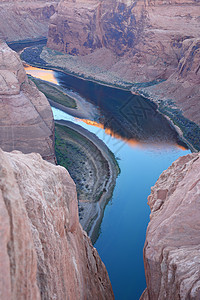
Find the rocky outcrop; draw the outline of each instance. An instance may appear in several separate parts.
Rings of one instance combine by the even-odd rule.
[[[1,253],[0,258],[0,283],[1,299],[108,299],[113,299],[113,293],[106,269],[86,234],[80,226],[78,218],[78,210],[75,185],[65,168],[51,164],[43,160],[39,154],[23,154],[17,151],[6,153],[0,150],[0,217],[1,221],[0,246]]]
[[[49,19],[54,13],[57,6],[58,0],[51,0],[47,1],[41,0],[37,0],[33,1],[29,0],[24,1],[24,0],[15,1],[11,0],[1,0],[0,5],[0,39],[8,41],[12,41],[29,39],[45,37],[47,36]]]
[[[170,100],[181,110],[186,118],[200,124],[200,116],[198,106],[198,97],[200,93],[199,44],[199,26],[200,22],[199,11],[200,6],[198,1],[194,0],[166,1],[149,1],[141,0],[133,2],[127,0],[121,1],[105,1],[93,0],[87,1],[79,0],[73,1],[61,0],[56,13],[51,18],[48,37],[48,47],[73,55],[84,55],[84,62],[96,68],[97,73],[110,72],[110,77],[117,77],[133,83],[143,83],[137,91],[143,93],[148,97],[160,100]],[[145,89],[143,88],[147,83],[151,85],[167,79],[167,81]],[[107,77],[106,73],[105,82]]]
[[[36,152],[40,153],[42,157],[50,161],[55,162],[54,145],[54,126],[53,115],[49,104],[46,98],[27,77],[21,61],[18,55],[13,51],[4,43],[0,41],[0,124],[1,128],[0,135],[0,147],[6,151],[19,150],[25,153]]]
[[[177,160],[165,171],[161,175],[151,191],[151,195],[147,198],[151,209],[150,222],[147,229],[146,239],[144,249],[144,259],[147,288],[141,299],[147,299],[151,300],[162,299],[200,299],[200,276],[199,272],[200,264],[200,237],[199,235],[200,225],[200,154],[190,154]]]

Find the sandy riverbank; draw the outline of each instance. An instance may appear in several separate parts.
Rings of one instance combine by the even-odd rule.
[[[79,210],[80,222],[83,228],[87,231],[93,242],[95,241],[98,236],[99,228],[103,217],[104,209],[109,199],[111,198],[115,184],[117,176],[119,173],[119,168],[114,156],[104,143],[94,134],[90,132],[78,125],[68,121],[55,121],[55,134],[56,138],[55,143],[56,154],[59,165],[60,164],[67,168],[77,187],[77,192],[79,204]]]

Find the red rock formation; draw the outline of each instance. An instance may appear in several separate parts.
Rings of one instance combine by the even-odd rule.
[[[23,154],[17,151],[5,153],[0,149],[0,222],[1,226],[0,237],[0,283],[1,299],[93,299],[113,299],[113,293],[106,269],[86,234],[82,229],[79,223],[75,185],[65,168],[51,164],[43,160],[39,154]]]
[[[177,160],[167,170],[162,173],[155,185],[152,189],[151,194],[148,198],[148,203],[151,209],[150,222],[147,229],[146,240],[144,248],[144,259],[147,288],[140,300],[147,299],[152,300],[163,299],[200,299],[200,276],[199,272],[200,266],[200,234],[199,236],[200,225],[200,154],[190,154]]]
[[[19,150],[25,153],[36,152],[40,153],[44,158],[53,162],[55,161],[54,146],[54,124],[53,115],[49,104],[46,98],[27,77],[21,61],[18,55],[13,51],[4,43],[0,41],[0,124],[1,128],[0,135],[0,147],[6,151]]]
[[[79,0],[75,1],[61,0],[58,6],[57,12],[51,19],[48,37],[48,44],[51,48],[74,55],[85,55],[95,51],[97,49],[105,47],[111,50],[117,55],[122,56],[126,53],[133,50],[132,48],[138,43],[141,37],[140,36],[146,21],[140,2],[135,9],[135,3],[129,3],[109,0],[109,1],[90,0],[88,1]]]
[[[193,0],[189,1],[183,0],[178,4],[175,0],[168,2],[158,1],[145,1],[141,0],[133,3],[127,0],[122,2],[113,0],[105,1],[93,0],[87,1],[79,0],[73,1],[65,0],[61,0],[58,6],[57,12],[51,19],[48,38],[48,46],[53,49],[69,53],[75,55],[86,55],[100,48],[106,48],[112,51],[115,55],[126,58],[117,63],[123,68],[118,70],[119,74],[126,75],[128,71],[128,78],[137,81],[148,81],[160,78],[168,78],[177,67],[183,53],[184,41],[199,37],[199,4]],[[134,70],[135,68],[137,73],[131,74]],[[138,70],[139,67],[143,67],[143,70]],[[126,62],[131,63],[130,67]]]
[[[144,83],[153,81],[168,80],[165,82],[141,91],[153,99],[172,100],[183,112],[186,117],[200,124],[199,96],[200,92],[199,37],[200,19],[199,14],[200,6],[198,1],[192,0],[167,1],[153,0],[148,1],[140,0],[135,2],[125,1],[75,0],[77,1],[61,0],[56,13],[51,18],[48,37],[48,47],[74,55],[84,55],[84,62],[89,64],[94,65],[99,73],[109,71],[111,75],[127,81]]]
[[[45,37],[47,36],[49,19],[54,13],[59,0],[47,0],[49,1],[41,0],[34,0],[36,1],[28,0],[20,0],[16,1],[10,0],[0,0],[0,39],[8,41],[12,41],[28,39]]]

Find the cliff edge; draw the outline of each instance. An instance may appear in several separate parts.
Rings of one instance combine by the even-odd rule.
[[[18,151],[7,153],[0,150],[0,222],[1,226],[0,239],[0,290],[2,299],[70,299],[74,300],[87,299],[114,299],[111,286],[105,266],[101,261],[96,250],[78,222],[78,210],[75,185],[66,169],[60,166],[56,166],[43,160],[39,154],[23,154]]]
[[[0,41],[0,128],[0,147],[5,151],[19,150],[25,153],[37,152],[41,154],[43,158],[52,162],[55,162],[54,139],[54,122],[51,108],[46,98],[28,78],[18,54],[11,50],[4,42]]]
[[[147,229],[146,239],[144,249],[144,260],[147,288],[143,294],[141,300],[171,299],[175,300],[182,299],[200,299],[200,276],[199,272],[200,266],[200,237],[199,233],[200,227],[200,153],[196,154],[191,154],[181,157],[177,160],[165,171],[160,176],[154,187],[152,189],[151,194],[148,198],[148,203],[151,209],[150,222]]]

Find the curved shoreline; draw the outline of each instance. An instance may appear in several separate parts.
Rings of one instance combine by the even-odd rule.
[[[99,151],[103,159],[107,162],[109,177],[104,186],[102,192],[98,201],[92,200],[94,201],[90,201],[84,200],[83,203],[80,199],[80,203],[84,209],[84,216],[82,221],[80,221],[83,227],[87,232],[93,242],[95,242],[98,236],[99,229],[103,216],[105,207],[108,202],[112,196],[116,181],[116,179],[119,173],[119,167],[115,159],[114,155],[102,141],[94,134],[82,127],[69,121],[59,120],[61,121],[55,121],[55,124],[61,125],[71,129],[77,132],[87,140],[93,144]],[[98,159],[96,163],[98,169]]]
[[[165,100],[161,100],[155,99],[151,96],[143,92],[142,89],[150,85],[158,84],[158,82],[144,83],[141,84],[137,83],[136,84],[132,83],[123,83],[129,87],[125,88],[122,83],[117,85],[108,81],[106,82],[102,82],[99,80],[94,78],[90,78],[91,74],[87,79],[87,71],[83,74],[72,72],[64,67],[56,67],[49,63],[44,60],[44,55],[42,55],[42,61],[45,61],[46,65],[40,63],[36,63],[29,61],[27,62],[31,65],[39,68],[50,69],[56,71],[62,72],[69,75],[85,80],[90,81],[113,88],[127,90],[134,94],[137,93],[147,99],[148,99],[157,105],[157,109],[169,122],[169,118],[171,124],[176,131],[179,135],[183,142],[185,142],[188,146],[193,152],[198,152],[200,149],[200,143],[195,141],[191,136],[190,132],[188,132],[188,126],[190,126],[194,131],[197,130],[200,132],[199,126],[195,123],[184,117],[179,109],[172,106]],[[38,58],[39,58],[41,63],[41,57],[42,51]],[[170,109],[170,112],[165,110]],[[121,81],[123,82],[123,78]],[[53,53],[52,56],[53,58]]]

